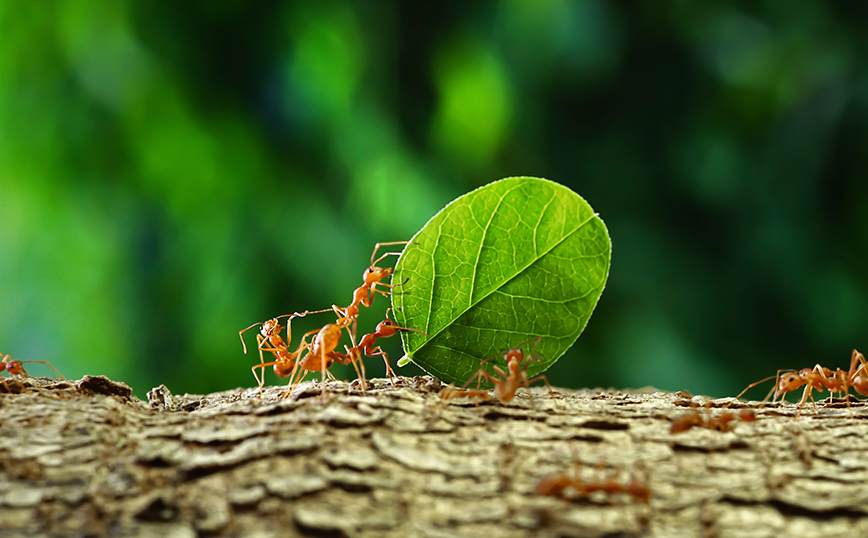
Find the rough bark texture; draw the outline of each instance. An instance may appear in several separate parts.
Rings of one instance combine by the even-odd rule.
[[[436,394],[440,383],[430,378],[404,379],[396,390],[380,379],[363,395],[354,384],[330,382],[327,401],[320,400],[318,388],[306,384],[289,398],[280,399],[284,388],[268,388],[260,400],[256,390],[246,389],[201,396],[173,396],[163,386],[151,391],[149,404],[133,398],[128,386],[89,376],[75,383],[35,378],[8,381],[0,397],[0,535],[121,536],[337,536],[364,537],[541,536],[868,537],[868,414],[862,404],[824,403],[795,419],[793,403],[757,408],[757,422],[737,422],[729,433],[697,428],[678,434],[670,433],[671,420],[695,411],[689,407],[707,400],[682,394],[597,392],[521,393],[508,404],[457,399],[444,408]],[[646,505],[625,494],[579,496],[567,489],[565,499],[534,494],[539,478],[562,473],[589,482],[643,480],[653,495]],[[707,416],[719,416],[728,399],[697,411]],[[736,402],[732,409],[759,404]]]

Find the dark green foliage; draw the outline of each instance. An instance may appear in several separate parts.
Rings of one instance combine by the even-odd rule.
[[[604,217],[614,242],[616,262],[590,328],[547,374],[561,386],[654,386],[720,395],[735,394],[749,382],[784,368],[847,366],[851,348],[868,348],[868,150],[868,4],[861,2],[625,2],[589,1],[415,2],[91,2],[72,0],[56,3],[0,1],[0,351],[19,359],[49,359],[67,378],[100,373],[129,383],[139,396],[162,382],[180,394],[253,385],[249,369],[259,358],[241,353],[237,330],[276,315],[349,303],[375,242],[407,240],[446,202],[502,176],[526,174],[553,178],[587,198]],[[360,334],[382,320],[386,300],[360,314]],[[323,324],[326,314],[298,321],[297,335]],[[392,357],[399,357],[397,338],[382,341]]]

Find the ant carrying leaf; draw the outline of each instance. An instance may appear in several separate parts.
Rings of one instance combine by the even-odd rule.
[[[466,388],[476,379],[478,390],[483,379],[493,384],[496,397],[503,403],[512,400],[519,388],[528,386],[532,383],[541,379],[545,381],[551,395],[556,395],[545,375],[541,374],[529,379],[526,372],[530,364],[541,360],[536,350],[541,340],[540,336],[520,344],[504,353],[507,370],[503,370],[498,365],[492,364],[495,375],[490,374],[484,366],[493,358],[486,359],[481,362],[482,367],[465,382],[460,389],[448,388],[440,393],[440,397],[447,401],[457,396],[479,397],[479,390],[470,391]],[[531,342],[535,342],[530,353],[525,354],[522,348]]]
[[[356,334],[357,320],[361,305],[368,307],[372,305],[375,294],[379,293],[385,297],[389,296],[393,288],[405,283],[406,281],[399,284],[388,284],[382,281],[391,276],[394,270],[393,268],[382,268],[375,265],[388,256],[395,255],[399,256],[401,252],[388,252],[375,259],[378,250],[383,246],[406,245],[409,241],[397,241],[393,242],[385,242],[376,244],[371,256],[371,262],[368,268],[363,272],[363,284],[354,290],[352,302],[345,309],[333,304],[332,308],[340,317],[350,319],[352,323],[351,339],[354,340]]]

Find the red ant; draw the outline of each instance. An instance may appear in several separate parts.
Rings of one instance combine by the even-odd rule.
[[[489,400],[490,398],[489,391],[480,389],[468,389],[458,388],[453,385],[447,385],[440,391],[439,396],[447,402],[455,397],[477,398],[481,400]]]
[[[724,432],[730,431],[733,427],[730,423],[737,419],[735,414],[728,412],[724,412],[715,418],[710,417],[706,418],[695,412],[681,417],[672,422],[670,433],[680,433],[688,430],[694,427],[699,427]]]
[[[868,396],[868,364],[862,354],[854,349],[851,358],[850,369],[845,372],[839,368],[835,371],[817,364],[812,368],[806,368],[798,371],[786,370],[779,370],[775,376],[768,377],[749,385],[735,398],[738,399],[751,388],[771,379],[776,379],[772,403],[780,397],[782,401],[787,393],[797,390],[804,385],[803,395],[797,405],[800,409],[810,399],[814,408],[816,404],[812,394],[813,390],[821,390],[825,389],[831,393],[845,393],[848,406],[850,405],[850,398],[849,389],[853,388],[858,394]]]
[[[731,431],[735,425],[733,423],[737,418],[744,422],[755,422],[757,418],[754,410],[745,408],[740,410],[737,415],[728,411],[724,411],[716,417],[708,416],[704,417],[696,410],[697,404],[691,401],[691,407],[694,408],[693,412],[682,416],[672,421],[670,429],[670,433],[674,434],[686,431],[694,427],[698,427],[723,432]],[[711,402],[707,402],[702,407],[708,409],[712,406]]]
[[[562,497],[565,490],[570,487],[574,489],[579,496],[586,496],[596,492],[601,491],[608,495],[623,493],[630,495],[636,502],[647,504],[651,496],[651,492],[647,486],[633,477],[629,483],[625,484],[616,481],[610,477],[601,482],[584,482],[580,478],[572,479],[562,473],[552,476],[542,478],[537,485],[535,494],[540,495]],[[576,467],[580,466],[577,461]]]
[[[738,416],[741,421],[746,422],[755,422],[758,420],[756,414],[754,410],[745,408],[739,411]]]
[[[349,306],[343,308],[333,305],[333,309],[340,317],[353,319],[353,329],[351,334],[354,336],[356,332],[356,322],[359,312],[359,305],[371,307],[375,292],[387,297],[391,289],[401,284],[388,284],[381,282],[393,274],[394,269],[377,267],[376,264],[388,256],[402,254],[398,252],[388,252],[375,259],[377,252],[381,246],[402,245],[409,244],[408,240],[392,242],[377,243],[372,253],[370,266],[363,273],[363,285],[354,290],[352,301]],[[378,289],[378,285],[389,290]]]
[[[31,360],[27,360],[21,361],[13,359],[9,354],[0,354],[0,374],[5,370],[12,376],[29,376],[23,367],[23,363],[40,363],[49,366],[61,379],[66,379],[56,368],[47,361]],[[11,392],[5,381],[5,377],[0,375],[0,379],[5,387],[7,392]]]
[[[348,324],[351,318],[343,318],[334,323],[327,324],[318,330],[310,331],[304,335],[295,355],[297,356],[307,348],[308,352],[302,359],[296,361],[290,374],[290,390],[302,382],[308,371],[322,371],[322,395],[325,396],[325,388],[326,374],[331,365],[336,361],[342,364],[352,364],[361,380],[364,376],[356,364],[356,357],[343,354],[335,351],[341,337],[341,332]],[[302,375],[294,381],[295,375],[299,368],[303,371]],[[308,344],[305,339],[310,336],[314,336],[313,341]]]
[[[240,331],[239,336],[242,342],[244,353],[247,353],[246,344],[243,339],[243,333],[252,328],[261,325],[260,334],[257,334],[257,347],[260,353],[260,364],[252,367],[252,372],[258,383],[261,397],[264,380],[264,369],[262,379],[255,372],[256,368],[265,368],[271,365],[277,377],[288,377],[293,370],[297,356],[302,350],[301,345],[296,352],[289,352],[288,347],[291,337],[291,320],[297,317],[303,317],[308,314],[326,312],[330,310],[308,311],[279,316],[268,321],[256,323]],[[287,332],[287,338],[285,342],[279,333],[283,328],[279,321],[283,317],[288,318],[286,326]],[[272,353],[276,360],[266,363],[262,355],[263,351]]]
[[[530,364],[539,360],[535,358],[536,348],[542,337],[537,337],[507,351],[504,356],[507,366],[507,371],[502,370],[499,366],[493,365],[496,376],[488,373],[484,366],[488,359],[482,361],[482,366],[459,390],[442,392],[440,397],[448,400],[455,396],[468,395],[465,388],[476,378],[478,389],[483,378],[494,384],[495,395],[502,402],[511,401],[519,388],[528,386],[535,381],[541,379],[545,381],[551,395],[556,395],[545,375],[541,375],[528,379],[527,370]],[[521,347],[533,340],[537,342],[529,354],[525,355]]]
[[[389,363],[388,356],[385,350],[375,344],[378,338],[386,338],[394,336],[399,331],[412,331],[427,336],[424,332],[415,329],[397,326],[389,317],[389,313],[393,308],[386,309],[386,318],[378,324],[374,333],[365,334],[356,346],[350,347],[345,346],[347,357],[355,363],[357,359],[362,365],[362,376],[364,376],[364,366],[361,358],[363,354],[369,357],[382,356],[386,367],[386,372],[389,377],[393,387],[396,386],[394,372]],[[363,386],[365,382],[364,377],[362,382]]]

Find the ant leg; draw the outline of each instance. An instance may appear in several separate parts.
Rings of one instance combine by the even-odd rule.
[[[315,329],[307,332],[303,335],[298,347],[296,351],[292,355],[296,357],[299,356],[302,351],[311,347],[311,343],[306,343],[306,339],[319,333],[319,329]]]
[[[303,365],[305,363],[310,353],[308,350],[308,355],[301,359],[294,361],[293,367],[289,375],[289,380],[288,385],[290,394],[305,377],[307,372]],[[290,354],[293,357],[299,357],[302,352],[310,349],[311,344],[305,340],[310,336],[320,332],[317,330],[313,330],[303,335],[296,352]],[[300,366],[302,373],[298,381],[293,385],[295,376],[298,371]]]
[[[803,409],[803,405],[808,397],[811,399],[813,408],[816,412],[816,406],[813,397],[811,393],[813,389],[813,383],[807,383],[803,392],[803,395],[797,405],[798,409],[795,418],[797,419],[800,415]]]
[[[388,294],[389,295],[394,295],[396,294],[400,296],[403,292],[399,290],[400,291],[395,291],[394,288],[405,285],[410,279],[410,277],[406,277],[403,281],[396,284],[391,284],[387,285],[381,282],[376,284],[383,286],[386,286],[390,288]],[[379,293],[383,293],[384,297],[388,295],[380,290],[375,290]]]
[[[373,268],[378,263],[387,257],[392,255],[396,256],[400,256],[401,252],[389,252],[382,255],[378,258],[376,260],[372,259],[371,264],[369,267]],[[380,245],[379,243],[378,246]]]
[[[734,399],[738,400],[742,396],[749,390],[756,386],[761,384],[771,379],[775,379],[776,381],[775,386],[773,387],[771,392],[774,392],[778,383],[777,382],[782,372],[795,371],[791,370],[782,369],[777,372],[775,376],[770,376],[762,379],[749,385],[737,395]],[[771,393],[762,400],[765,401]]]
[[[321,345],[320,348],[320,361],[321,381],[322,385],[321,390],[321,399],[325,401],[326,395],[326,356],[325,347]]]
[[[385,363],[386,373],[389,377],[393,388],[396,388],[395,374],[389,363],[388,356],[386,352],[379,346],[377,346],[365,352],[365,355],[370,357],[381,356]]]
[[[382,286],[386,286],[385,284],[376,282],[371,285],[371,292],[374,293],[378,293],[380,294],[384,297],[388,297],[391,293],[390,291],[386,290],[382,290],[377,288],[378,285]]]
[[[288,346],[291,342],[291,322],[293,318],[300,317],[304,317],[309,314],[322,313],[331,311],[331,309],[324,309],[320,310],[312,311],[307,310],[301,313],[296,312],[292,314],[288,315],[282,315],[273,319],[279,319],[283,317],[288,317],[286,325],[287,333],[286,345]]]
[[[288,321],[297,317],[304,317],[310,314],[322,313],[331,311],[331,309],[320,309],[322,310],[309,311],[311,310],[306,310],[300,313],[296,312],[292,314],[286,314],[278,316],[272,319],[280,319],[285,317],[290,319]]]
[[[396,284],[390,284],[382,282],[376,282],[372,283],[371,288],[371,292],[379,293],[385,297],[388,297],[392,292],[394,288],[405,285],[409,281],[409,277],[403,281]],[[381,286],[389,290],[382,290],[377,288],[377,286]]]
[[[373,283],[376,285],[385,287],[391,289],[401,286],[405,284],[409,281],[409,277],[403,281],[396,284],[392,284],[380,282]],[[385,292],[381,290],[376,290],[377,292],[385,295],[390,292]]]
[[[519,345],[522,346],[526,345],[531,342],[535,342],[533,346],[525,359],[526,361],[531,362],[540,362],[545,359],[537,353],[537,349],[542,339],[542,336],[537,336]]]
[[[261,338],[262,339],[264,338],[260,335],[257,335],[257,347],[259,351],[260,361],[260,367],[263,368],[262,379],[260,380],[255,371],[256,366],[252,367],[252,372],[257,381],[259,388],[259,397],[262,398],[262,393],[264,382],[264,373],[265,363],[263,355],[262,344]]]
[[[484,377],[490,381],[496,386],[504,381],[494,377],[486,371],[484,369],[480,369],[477,373],[477,375]],[[504,375],[500,369],[496,365],[494,368],[502,375]]]
[[[546,376],[542,374],[534,377],[526,381],[527,385],[526,386],[542,378],[545,382],[549,391],[549,395],[553,396],[559,394],[555,391],[554,391],[548,380]]]
[[[2,370],[0,370],[0,383],[4,386],[6,394],[12,394],[11,390],[7,383],[6,382],[6,377],[2,375]],[[2,366],[4,362],[0,362],[0,366]]]
[[[478,370],[459,388],[454,389],[458,392],[464,391],[470,384],[475,378],[477,381],[477,390],[481,390],[480,385],[479,376],[480,378],[480,370]]]
[[[784,391],[780,394],[780,398],[779,402],[783,402],[787,401],[785,399],[786,394],[790,391]],[[776,402],[775,401],[775,399],[773,397],[772,403]]]
[[[868,362],[863,354],[854,349],[853,352],[853,357],[851,360],[851,366],[850,370],[853,373],[849,375],[851,382],[858,377],[868,376]],[[853,366],[856,361],[858,361],[859,365],[854,372]]]
[[[812,402],[812,406],[816,411],[816,405],[813,397],[812,392],[814,388],[813,383],[808,382],[805,386],[802,397],[798,403],[798,407],[801,408],[806,402],[809,397]]]
[[[262,394],[264,379],[264,368],[278,364],[279,361],[272,361],[267,363],[263,362],[259,365],[255,365],[250,368],[259,385],[259,389],[260,393],[259,397],[261,398]],[[263,376],[261,380],[257,375],[255,371],[258,367],[263,369]]]
[[[262,322],[258,322],[240,331],[239,332],[239,336],[242,343],[243,350],[245,355],[247,352],[246,344],[243,338],[243,333],[252,328],[257,326],[262,325]]]
[[[259,351],[260,360],[260,364],[263,365],[265,364],[263,353],[262,345],[265,339],[262,335],[257,335],[257,347]],[[259,385],[260,399],[262,395],[262,391],[264,383],[264,366],[260,366],[263,368],[263,373],[261,381],[256,374],[254,369],[252,367],[252,371]]]
[[[853,369],[853,365],[857,360],[860,364],[854,373],[855,374],[859,374],[860,371],[864,373],[868,373],[868,362],[863,354],[854,349],[853,354],[851,361],[851,370]]]
[[[24,360],[19,362],[26,363],[40,363],[44,364],[48,366],[61,378],[65,380],[67,379],[55,369],[49,362],[45,361],[35,360]]]
[[[295,381],[293,386],[291,386],[290,390],[290,394],[297,389],[304,380],[304,379],[308,373],[308,371],[303,369],[300,371],[300,375],[299,378]]]
[[[293,391],[297,388],[306,376],[308,372],[304,365],[311,353],[308,350],[308,355],[301,359],[294,362],[293,367],[288,377],[289,377],[288,387],[289,391],[282,397],[289,397]],[[309,350],[311,344],[307,344],[304,348]],[[295,379],[296,374],[300,374],[298,380]],[[301,348],[299,352],[304,351]],[[304,343],[303,339],[302,343]]]
[[[346,354],[342,354],[338,352],[334,352],[338,362],[342,364],[352,364],[361,383],[363,395],[365,393],[366,387],[366,381],[364,367],[364,363],[359,356],[357,358],[357,352],[355,347],[351,348],[345,346]],[[357,360],[361,366],[361,372],[356,362]]]
[[[492,365],[497,375],[501,376],[502,379],[495,378],[484,369],[484,366],[473,375],[462,387],[463,390],[475,377],[477,381],[477,390],[481,390],[481,384],[483,378],[487,379],[492,382],[494,386],[503,381],[501,380],[508,378],[508,374],[496,365]]]
[[[335,323],[346,330],[350,338],[353,347],[357,346],[356,345],[357,319],[357,315],[351,316],[347,315],[348,306],[347,309],[343,309],[335,305],[333,305],[331,310],[339,316]],[[352,325],[352,329],[350,329],[350,325]]]
[[[384,246],[405,245],[411,243],[408,241],[396,241],[394,242],[388,242],[376,243],[371,258],[371,267],[386,257],[390,255],[400,255],[400,252],[393,252],[387,253],[381,256],[375,260],[376,254],[380,247]]]
[[[458,390],[454,385],[450,384],[442,388],[438,395],[443,401],[439,404],[438,408],[441,409],[447,406],[449,402],[455,397]]]
[[[357,375],[361,382],[362,392],[365,393],[367,384],[365,367],[364,362],[361,357],[350,353],[349,355],[352,360],[352,364],[356,370]],[[356,360],[358,363],[358,368],[356,365]]]

